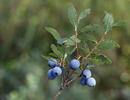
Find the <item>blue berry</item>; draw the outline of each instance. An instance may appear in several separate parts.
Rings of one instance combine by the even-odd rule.
[[[79,68],[80,67],[80,63],[77,59],[73,59],[72,61],[71,59],[70,66],[71,68],[75,70]]]
[[[60,76],[62,73],[62,71],[60,67],[56,67],[52,69],[54,77],[55,76]]]
[[[62,65],[61,70],[64,71],[65,67],[63,66]]]
[[[90,78],[91,76],[91,71],[87,69],[82,72],[82,76],[85,78]]]
[[[85,78],[81,78],[80,81],[81,85],[85,86],[86,84],[86,79]]]
[[[52,80],[56,78],[57,77],[53,75],[53,72],[51,68],[50,70],[48,70],[47,74],[48,78]]]
[[[92,78],[88,78],[86,82],[89,87],[94,87],[96,84],[96,80],[95,79],[91,77]]]
[[[56,60],[52,58],[50,59],[53,61],[48,61],[48,65],[52,68],[54,68],[57,64],[57,60]]]

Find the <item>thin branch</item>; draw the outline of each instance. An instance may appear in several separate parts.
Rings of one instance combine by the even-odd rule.
[[[78,78],[79,76],[76,77],[66,83],[62,86],[61,87],[59,91],[57,93],[53,99],[54,100],[56,100],[60,95],[67,86]]]
[[[64,89],[59,90],[58,92],[53,99],[54,100],[56,100],[59,95],[61,94]]]
[[[107,32],[104,32],[104,34],[100,40],[96,45],[90,52],[84,59],[84,60],[88,58],[93,52],[100,44],[104,39],[107,34]]]
[[[67,78],[65,82],[69,81],[69,80],[75,71],[76,70],[72,70],[72,71],[68,76],[70,77]]]
[[[75,27],[75,43],[76,53],[76,57],[78,57],[78,49],[77,40],[77,36],[78,32],[77,31],[77,27]]]

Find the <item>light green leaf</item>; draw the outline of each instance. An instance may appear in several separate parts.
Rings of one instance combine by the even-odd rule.
[[[112,26],[114,22],[113,16],[111,14],[107,13],[105,16],[103,22],[104,20],[104,26],[105,32],[107,32],[111,30],[112,28]]]
[[[66,59],[68,55],[67,54],[66,52],[64,55],[64,61]]]
[[[75,45],[75,35],[71,36],[70,39],[69,37],[65,43],[65,46],[66,44],[68,48],[69,47]],[[80,43],[80,39],[77,38],[77,43]],[[69,41],[68,42],[68,40],[69,40]]]
[[[94,35],[87,33],[89,34],[83,34],[78,36],[79,39],[86,42],[88,40],[92,40],[97,41],[97,40],[95,36],[95,34],[92,34]]]
[[[97,66],[95,66],[91,64],[91,65],[86,66],[89,68],[93,68]]]
[[[98,49],[100,49],[104,50],[109,49],[115,47],[121,48],[120,47],[120,45],[116,42],[111,40],[105,39],[103,42],[102,41],[98,47]]]
[[[58,30],[56,30],[53,28],[49,27],[45,27],[46,30],[51,33],[51,34],[57,41],[61,39],[61,37],[57,31]]]
[[[42,59],[43,58],[48,61],[53,61],[49,58],[52,58],[47,56],[42,55]]]
[[[98,30],[99,26],[95,24],[91,25],[88,25],[82,28],[81,31],[82,32],[94,32]]]
[[[67,47],[66,52],[69,56],[70,55],[75,52],[76,49],[75,46],[70,46],[72,47]]]
[[[70,39],[71,38],[63,38],[57,41],[58,44],[63,44],[74,40]]]
[[[126,22],[125,21],[121,21],[116,23],[115,23],[111,26],[120,26],[126,24]]]
[[[86,43],[85,41],[84,44],[82,48],[81,48],[85,55],[86,55],[90,52],[89,48]]]
[[[56,57],[62,58],[63,56],[63,55],[57,48],[53,43],[51,46],[52,51],[58,56]]]
[[[76,28],[77,28],[77,13],[75,7],[71,4],[68,9],[68,17],[71,24]]]
[[[49,56],[56,57],[58,56],[54,53],[49,53]]]
[[[93,58],[92,59],[91,64],[98,65],[111,64],[112,63],[111,59],[106,56],[102,54],[95,54],[97,55]]]
[[[96,46],[97,42],[98,41],[92,40],[87,40],[87,44],[90,50],[91,50]]]
[[[103,62],[107,64],[111,64],[112,63],[111,59],[106,56],[102,54],[98,54],[97,56],[96,54],[96,59],[99,59]]]
[[[75,35],[71,36],[70,39],[72,39],[74,43],[75,39]],[[77,43],[80,43],[81,42],[80,39],[77,38]]]
[[[79,23],[81,19],[85,18],[88,14],[90,14],[91,9],[85,9],[85,10],[81,12],[78,19],[78,23]]]

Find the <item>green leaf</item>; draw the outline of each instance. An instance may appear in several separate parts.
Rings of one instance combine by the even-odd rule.
[[[53,28],[49,27],[45,27],[46,30],[51,33],[51,34],[57,41],[61,39],[61,37],[57,31],[58,30],[56,30]]]
[[[72,41],[68,41],[64,44],[67,45],[67,47],[69,47],[75,45],[75,35],[72,36],[68,39]],[[80,43],[81,42],[80,39],[77,38],[77,43]]]
[[[72,39],[74,44],[75,40],[75,35],[71,36],[70,39]],[[77,38],[77,43],[80,43],[81,42],[80,39]]]
[[[56,57],[58,56],[54,53],[49,53],[49,56]]]
[[[82,28],[81,31],[82,32],[94,32],[98,30],[99,28],[100,27],[96,24],[92,24],[94,25],[88,25]]]
[[[57,41],[58,44],[64,44],[68,46],[68,47],[71,46],[75,45],[75,35],[74,35],[69,38],[63,38]],[[80,43],[80,39],[77,38],[77,43]]]
[[[95,66],[91,64],[91,65],[86,66],[89,68],[93,68],[97,66]]]
[[[49,58],[52,58],[47,56],[42,55],[42,59],[43,58],[48,61],[53,61]]]
[[[56,57],[62,58],[63,56],[63,55],[57,48],[53,43],[51,46],[52,51],[58,56]]]
[[[104,55],[100,54],[98,54],[97,56],[96,54],[96,59],[99,59],[106,64],[111,64],[112,63],[111,59]]]
[[[96,47],[97,41],[93,40],[88,40],[87,43],[88,46],[91,51],[94,47],[95,45]]]
[[[74,41],[72,39],[68,38],[63,38],[57,41],[57,43],[61,45],[62,44],[72,41]]]
[[[107,32],[111,30],[114,22],[113,16],[111,14],[107,13],[105,16],[103,22],[104,20],[104,26],[105,32]]]
[[[79,35],[78,38],[83,41],[86,42],[88,40],[92,40],[97,41],[97,40],[94,34],[93,35],[91,34],[81,34],[83,35]]]
[[[64,46],[58,45],[57,48],[63,55],[65,52],[66,46]]]
[[[66,52],[64,55],[64,61],[66,59],[68,55],[67,54]]]
[[[111,59],[106,56],[102,54],[96,54],[96,57],[92,58],[91,64],[98,65],[111,64],[112,63]]]
[[[126,24],[126,22],[125,21],[121,21],[116,23],[115,23],[111,26],[120,26]]]
[[[75,7],[71,4],[68,9],[68,17],[71,24],[76,28],[77,28],[77,13]]]
[[[70,46],[72,47],[68,47],[66,48],[66,52],[68,55],[72,55],[72,53],[74,53],[76,49],[75,46]]]
[[[85,18],[88,14],[90,14],[91,9],[85,9],[85,10],[81,12],[78,19],[78,23],[79,23],[81,19]]]
[[[120,45],[116,42],[111,40],[105,39],[103,42],[102,41],[98,47],[98,49],[100,49],[104,50],[109,49],[115,47],[120,48]]]
[[[89,47],[88,48],[86,42],[84,42],[84,44],[82,48],[81,48],[84,53],[84,54],[88,54],[90,52]]]

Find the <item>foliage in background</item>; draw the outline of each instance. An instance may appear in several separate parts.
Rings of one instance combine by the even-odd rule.
[[[50,45],[52,42],[56,42],[53,37],[44,30],[44,26],[52,26],[58,30],[62,37],[67,36],[66,38],[72,35],[73,31],[71,30],[72,28],[68,21],[67,22],[68,18],[66,17],[67,5],[70,1],[66,0],[0,0],[0,99],[3,100],[29,100],[46,100],[51,100],[51,97],[54,95],[58,88],[59,80],[49,82],[46,77],[46,73],[48,69],[46,62],[42,60],[41,54],[48,54],[50,51]],[[92,32],[98,27],[103,30],[102,24],[100,19],[105,15],[102,12],[105,10],[112,13],[115,19],[115,21],[123,19],[127,22],[126,25],[120,28],[115,27],[115,29],[111,32],[109,37],[114,40],[120,44],[120,49],[116,49],[108,50],[105,54],[112,59],[113,63],[112,65],[104,67],[99,66],[93,69],[93,72],[96,73],[97,85],[94,89],[84,88],[77,84],[76,84],[70,89],[64,92],[64,93],[59,100],[68,100],[66,99],[77,100],[81,99],[84,100],[95,100],[96,97],[99,100],[129,100],[130,85],[130,66],[130,44],[129,46],[130,38],[130,28],[130,18],[129,8],[130,0],[106,0],[108,1],[100,0],[76,0],[72,3],[79,9],[79,7],[81,11],[87,7],[91,8],[92,14],[80,22],[88,22],[84,24],[90,24],[88,28],[89,30],[94,24],[95,28]],[[95,40],[102,36],[100,30],[97,30],[98,34],[94,33],[97,37]],[[82,24],[81,23],[81,27],[86,25]],[[102,25],[97,27],[97,24]],[[89,33],[87,37],[91,36]]]

